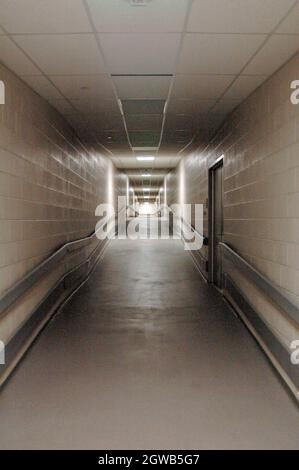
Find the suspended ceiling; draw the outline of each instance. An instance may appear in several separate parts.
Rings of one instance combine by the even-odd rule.
[[[299,47],[299,1],[288,0],[147,0],[144,6],[131,6],[131,0],[25,0],[0,0],[0,60],[17,74],[38,93],[45,98],[85,137],[94,136],[109,150],[112,159],[117,167],[126,169],[135,185],[142,184],[144,168],[159,175],[151,184],[158,188],[166,172],[178,164],[181,151],[201,128],[216,128],[228,113],[295,53]],[[138,162],[134,156],[144,154],[157,156],[154,162]]]

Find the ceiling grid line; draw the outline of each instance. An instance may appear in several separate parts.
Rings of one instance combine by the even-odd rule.
[[[135,168],[135,177],[130,177],[132,184],[153,188],[159,185],[154,172],[174,168],[193,142],[203,133],[213,134],[229,112],[249,95],[298,50],[299,24],[299,0],[235,0],[232,5],[231,0],[151,0],[142,8],[133,8],[127,0],[50,0],[42,3],[38,0],[26,0],[27,10],[17,8],[20,0],[0,0],[0,17],[4,30],[0,29],[0,59],[65,117],[83,140],[100,144],[118,168],[123,169],[128,175]],[[155,156],[154,162],[140,162],[135,159],[140,154],[135,146]],[[118,103],[121,99],[123,114]],[[144,177],[149,172],[153,177]],[[156,107],[155,115],[151,106]]]
[[[295,1],[285,14],[279,21],[271,31],[253,55],[246,63],[242,68],[239,73],[232,82],[223,93],[217,100],[215,104],[209,111],[207,117],[213,110],[217,105],[232,87],[239,77],[242,76],[242,73],[258,54],[280,26],[284,21],[292,12],[299,3],[299,0],[295,0]],[[179,151],[179,155],[180,154],[184,153],[194,141],[199,133],[197,131],[189,143]]]
[[[56,85],[43,70],[35,61],[18,43],[10,33],[8,33],[2,25],[0,25],[0,29],[2,30],[4,35],[10,39],[11,41],[26,58],[33,64],[36,69],[40,71],[40,75],[36,75],[39,76],[43,76],[56,90],[62,97],[64,99],[65,99],[74,110],[77,111],[75,107],[71,101],[65,96],[63,94],[59,88]],[[104,150],[104,151],[109,153],[107,154],[111,154],[110,150],[105,147],[101,142],[97,142]]]

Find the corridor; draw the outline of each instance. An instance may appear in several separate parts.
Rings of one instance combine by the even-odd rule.
[[[298,408],[251,336],[213,287],[208,287],[197,271],[190,257],[179,240],[116,240],[111,242],[102,260],[88,281],[53,319],[35,343],[2,391],[0,399],[0,448],[53,449],[136,449],[203,449],[298,448]]]
[[[299,449],[299,0],[0,0],[0,449],[91,450],[86,458],[112,456],[129,450],[133,464],[140,464],[143,450],[170,450],[181,456],[193,449],[192,458],[205,449]]]

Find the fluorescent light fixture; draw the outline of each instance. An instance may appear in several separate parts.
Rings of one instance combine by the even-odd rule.
[[[149,192],[152,190],[149,188],[143,188],[143,191],[145,192]]]
[[[138,156],[135,158],[139,161],[153,161],[155,160],[155,156]]]
[[[145,178],[147,177],[151,177],[152,176],[149,172],[148,174],[144,173],[145,174],[140,175]]]

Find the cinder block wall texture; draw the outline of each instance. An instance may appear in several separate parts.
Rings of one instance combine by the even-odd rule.
[[[34,267],[65,243],[90,235],[94,230],[98,218],[94,216],[97,205],[101,203],[116,203],[117,195],[127,195],[127,177],[118,171],[99,145],[89,145],[81,141],[73,130],[56,110],[5,67],[0,64],[0,78],[5,84],[5,104],[0,106],[0,294],[6,291]],[[45,277],[0,318],[0,339],[6,343],[28,318],[33,310],[64,273],[65,268],[62,264]]]
[[[166,177],[165,184],[167,203],[172,204],[178,202],[206,204],[208,197],[208,168],[219,156],[224,155],[224,240],[255,267],[283,290],[284,294],[294,303],[299,306],[299,105],[293,105],[290,100],[291,91],[290,84],[293,80],[299,79],[299,56],[296,56],[264,83],[237,108],[227,118],[213,138],[185,156],[178,167]],[[283,334],[280,313],[274,311],[273,306],[259,305],[266,320],[279,334]],[[235,273],[235,281],[254,302],[256,295],[247,284],[242,285],[241,276]],[[204,234],[208,236],[207,210],[205,210]],[[203,246],[201,253],[204,258],[208,259],[208,248]],[[287,329],[290,324],[284,323]]]
[[[96,219],[94,214],[96,206],[101,203],[115,202],[117,194],[126,194],[126,177],[117,171],[102,149],[82,143],[72,129],[56,111],[19,79],[4,67],[0,65],[0,78],[6,85],[6,103],[0,107],[0,293],[11,286],[30,269],[64,243],[90,234],[95,228]]]

